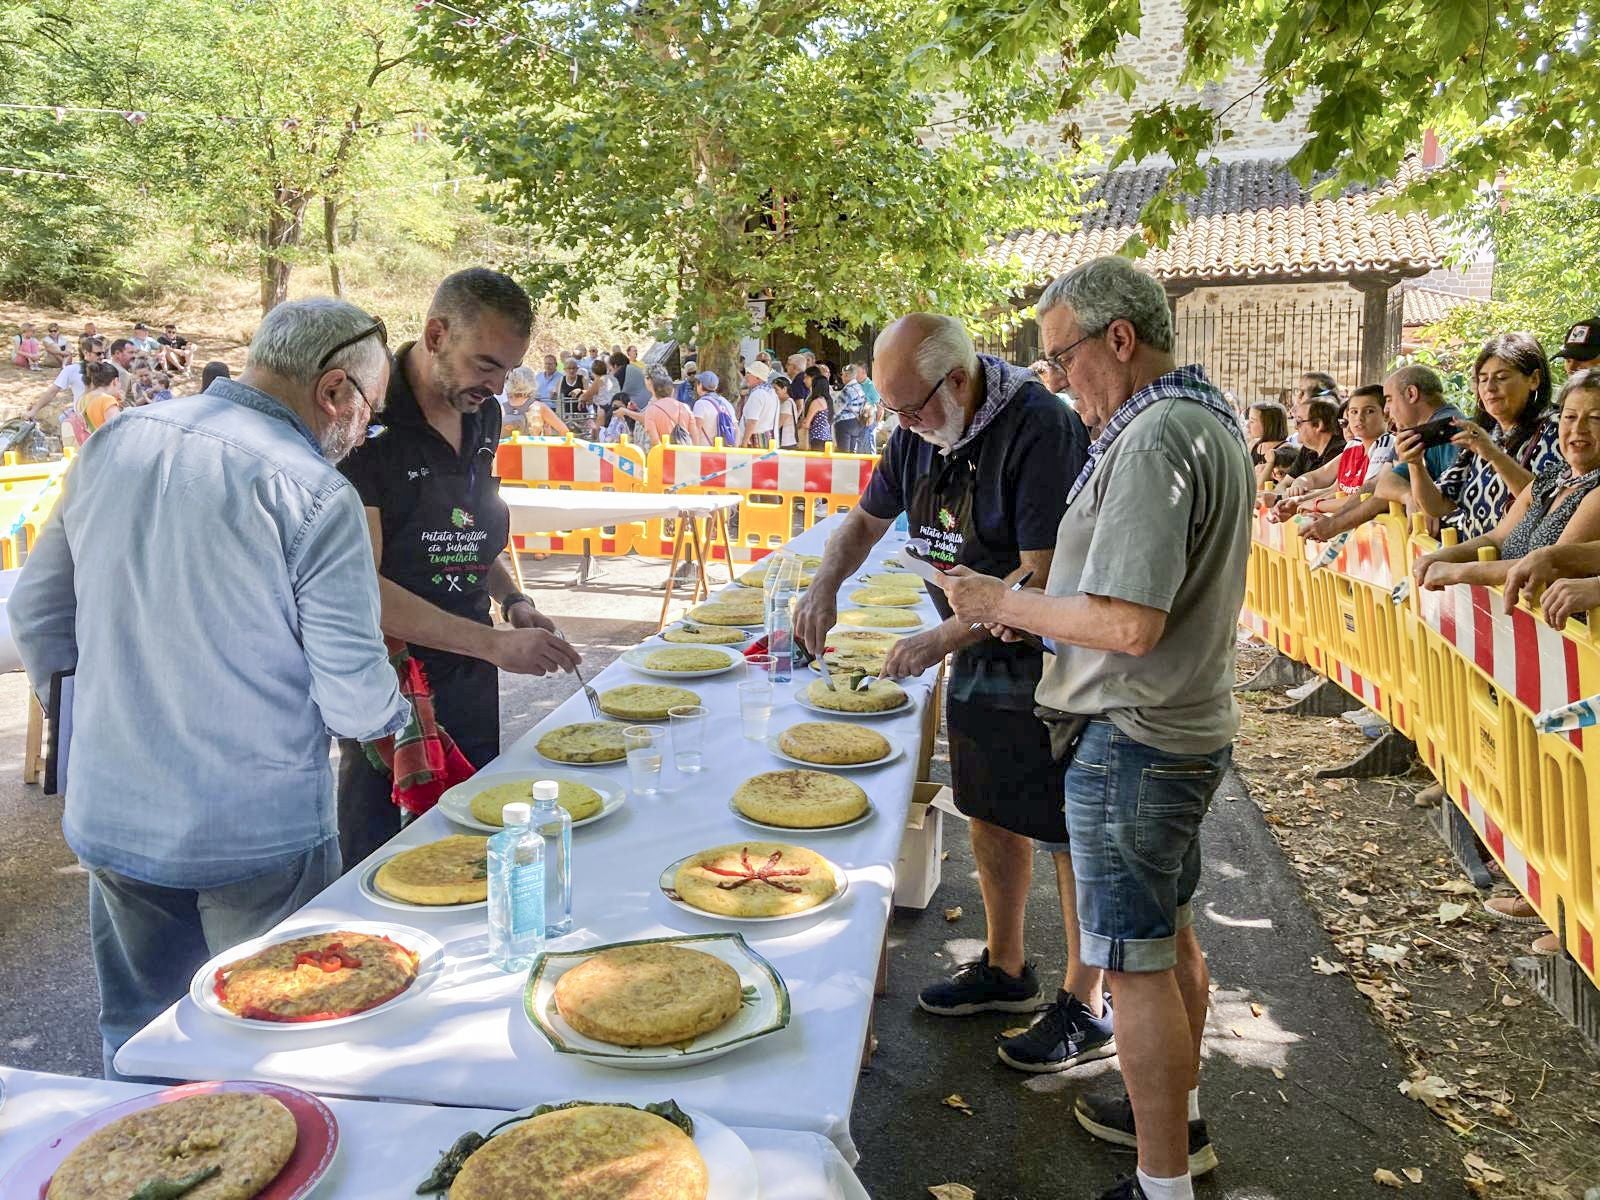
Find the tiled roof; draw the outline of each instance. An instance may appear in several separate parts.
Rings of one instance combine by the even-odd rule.
[[[1463,304],[1485,304],[1482,299],[1429,287],[1417,285],[1403,288],[1403,326],[1427,326],[1440,321],[1453,309]]]
[[[1394,193],[1396,182],[1375,188],[1355,186],[1329,198],[1316,198],[1291,175],[1282,160],[1243,160],[1211,164],[1207,169],[1207,183],[1200,195],[1184,197],[1190,220],[1175,228],[1167,248],[1149,252],[1141,262],[1164,282],[1201,284],[1345,277],[1358,274],[1421,275],[1441,264],[1442,253],[1430,224],[1422,213],[1371,212],[1375,200]],[[1138,212],[1167,176],[1167,167],[1119,170],[1101,177],[1089,194],[1079,228],[1066,234],[1033,230],[1010,234],[993,249],[998,257],[1020,256],[1034,287],[1040,287],[1062,271],[1097,256],[1116,252],[1138,229]],[[1397,183],[1410,183],[1422,170],[1410,159],[1404,164]]]

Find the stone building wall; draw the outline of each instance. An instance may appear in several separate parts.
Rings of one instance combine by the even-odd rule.
[[[1359,379],[1363,293],[1341,282],[1274,285],[1249,285],[1199,288],[1179,298],[1176,308],[1177,360],[1201,363],[1217,386],[1246,401],[1277,398],[1281,388],[1292,388],[1301,372],[1318,369],[1332,374],[1344,393],[1365,380]]]
[[[1144,81],[1130,103],[1114,96],[1104,97],[1063,119],[1019,128],[1010,141],[1032,146],[1045,152],[1060,145],[1060,129],[1070,121],[1076,121],[1088,137],[1110,139],[1125,134],[1134,108],[1175,97],[1186,103],[1198,98],[1216,111],[1245,96],[1260,80],[1258,64],[1240,63],[1235,73],[1221,82],[1199,90],[1175,86],[1183,61],[1182,34],[1184,19],[1180,0],[1142,0],[1140,37],[1125,40],[1117,61],[1138,71]],[[1306,137],[1305,115],[1311,105],[1303,100],[1280,124],[1268,121],[1262,114],[1259,98],[1244,99],[1228,116],[1236,135],[1217,149],[1219,158],[1288,157]]]

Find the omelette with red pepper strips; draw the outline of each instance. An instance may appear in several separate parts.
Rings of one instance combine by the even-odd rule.
[[[214,995],[224,1008],[242,1018],[283,1022],[311,1022],[353,1015],[387,1002],[409,987],[417,975],[418,957],[389,938],[346,930],[296,937],[268,947],[233,964],[218,969],[213,980]]]

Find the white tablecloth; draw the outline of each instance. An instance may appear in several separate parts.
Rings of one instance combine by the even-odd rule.
[[[683,513],[705,518],[719,509],[735,509],[741,501],[738,495],[679,494],[660,492],[600,492],[507,486],[502,487],[500,494],[510,509],[511,533],[518,535],[530,535],[662,518],[673,518]]]
[[[410,1195],[433,1167],[439,1153],[466,1130],[486,1131],[504,1117],[503,1111],[379,1103],[333,1099],[328,1102],[339,1124],[341,1141],[337,1159],[315,1194],[318,1200],[389,1200]],[[103,1107],[155,1089],[134,1085],[0,1068],[7,1101],[0,1108],[0,1178],[37,1143]],[[831,1144],[817,1135],[762,1129],[735,1129],[754,1155],[761,1184],[760,1200],[867,1200],[867,1193]]]
[[[123,1046],[116,1063],[124,1074],[184,1079],[263,1078],[326,1093],[505,1108],[573,1098],[622,1100],[666,1094],[731,1124],[818,1132],[833,1140],[852,1164],[857,1160],[848,1125],[892,895],[894,870],[915,777],[922,718],[934,672],[908,684],[915,711],[873,723],[904,752],[885,766],[852,773],[875,805],[876,816],[851,830],[798,837],[848,870],[848,896],[819,916],[764,926],[739,926],[681,911],[660,896],[656,880],[664,866],[696,850],[760,834],[731,815],[727,804],[736,785],[750,775],[790,765],[742,735],[735,688],[744,670],[690,682],[710,709],[703,774],[679,779],[667,757],[661,796],[630,799],[617,813],[574,833],[574,933],[550,943],[552,949],[571,949],[633,939],[738,929],[780,971],[794,1003],[790,1027],[711,1062],[650,1074],[613,1069],[554,1054],[520,1009],[522,977],[503,975],[487,961],[483,910],[460,914],[399,913],[363,899],[352,871],[279,928],[353,919],[402,921],[435,934],[446,946],[448,965],[431,990],[390,1012],[326,1032],[300,1026],[264,1031],[238,1028],[199,1010],[186,996]],[[536,770],[533,742],[550,727],[591,718],[581,694],[575,694],[486,770]],[[380,856],[455,832],[437,810],[412,823]],[[788,698],[775,705],[771,729],[820,718]],[[647,679],[618,661],[593,681],[598,688]],[[892,533],[869,558],[865,570],[875,570],[904,540]],[[792,543],[801,552],[820,552],[826,522]],[[594,768],[599,777],[625,783],[626,767]],[[938,616],[925,596],[915,610],[931,625]],[[804,687],[815,676],[807,669],[780,692]]]

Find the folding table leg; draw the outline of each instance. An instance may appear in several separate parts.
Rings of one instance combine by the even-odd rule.
[[[734,565],[734,560],[728,528],[727,509],[719,507],[716,511],[716,528],[720,533],[730,583],[735,582]]]
[[[679,512],[676,522],[676,533],[671,561],[665,582],[663,602],[657,632],[665,626],[670,605],[677,567],[682,559],[684,549],[685,515]]]
[[[514,535],[508,537],[506,548],[506,554],[509,559],[518,592],[525,592],[526,588],[515,544]]]
[[[697,569],[697,577],[694,595],[694,601],[709,597],[705,548],[710,543],[710,530],[708,525],[705,538],[702,542],[698,519],[691,516],[689,520]]]
[[[26,690],[28,711],[22,779],[24,783],[31,784],[39,782],[42,774],[43,756],[42,750],[44,721],[45,717],[44,710],[30,688]]]

